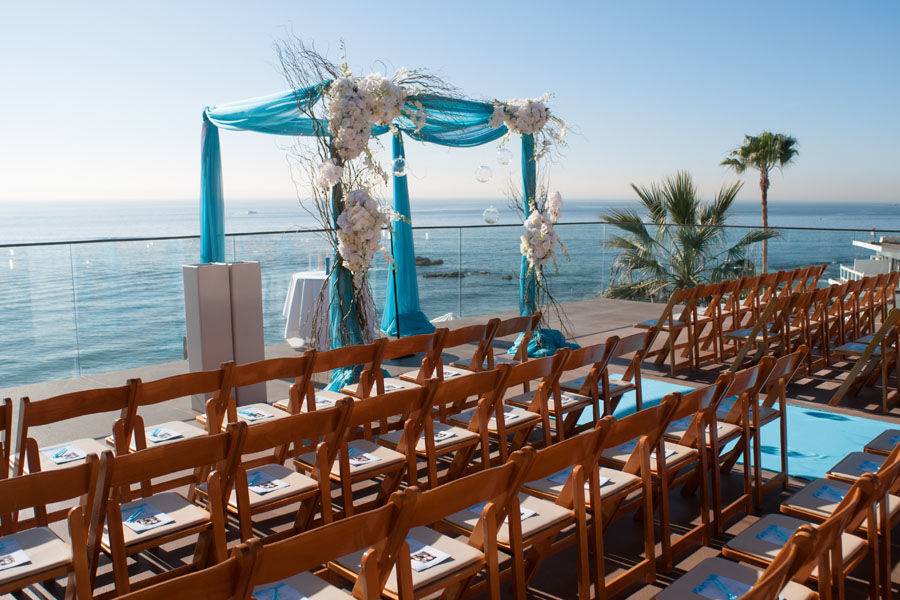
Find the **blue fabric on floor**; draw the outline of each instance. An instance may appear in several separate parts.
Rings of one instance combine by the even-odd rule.
[[[788,470],[791,476],[806,479],[823,478],[829,469],[851,452],[862,451],[866,444],[887,429],[897,428],[890,422],[813,409],[789,404],[787,408],[788,448]],[[776,471],[780,469],[780,437],[778,420],[763,427],[761,434],[761,449],[762,465],[765,470]],[[656,404],[668,393],[690,391],[691,387],[644,377],[642,381],[643,400],[645,408]],[[614,412],[615,417],[622,417],[635,412],[635,395],[633,391],[625,394]],[[579,419],[580,424],[591,421],[590,408]]]

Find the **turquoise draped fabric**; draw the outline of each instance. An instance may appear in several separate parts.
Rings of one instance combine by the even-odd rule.
[[[218,128],[209,122],[204,113],[201,135],[201,257],[201,263],[225,262],[224,206],[219,137]]]
[[[388,336],[407,336],[433,332],[435,328],[421,310],[418,290],[410,206],[406,175],[399,176],[393,174],[394,205],[394,211],[404,218],[392,220],[392,245],[391,252],[394,258],[394,267],[387,270],[387,294],[384,311],[382,317],[381,330]],[[392,134],[392,160],[405,158],[405,154],[401,130]]]

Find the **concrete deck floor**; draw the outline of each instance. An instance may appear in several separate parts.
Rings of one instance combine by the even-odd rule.
[[[600,342],[613,333],[627,333],[633,323],[658,316],[662,306],[652,304],[603,299],[566,304],[565,309],[574,339],[583,346]],[[133,369],[85,376],[76,379],[48,382],[0,390],[0,397],[39,399],[65,392],[104,386],[122,385],[130,376],[149,380],[187,371],[186,360]],[[576,552],[569,548],[546,562],[538,572],[529,590],[529,596],[536,598],[576,598],[575,576]],[[704,558],[715,555],[726,541],[756,520],[758,516],[750,515],[731,526],[723,537],[713,540],[712,548],[700,548],[683,558],[673,573],[660,573],[652,584],[630,590],[621,597],[648,598]],[[82,437],[102,437],[109,434],[113,415],[97,415],[33,431],[41,446]],[[789,390],[790,402],[824,408],[836,385],[840,369],[814,373],[798,380]],[[610,572],[622,567],[622,556],[635,556],[631,549],[641,532],[629,517],[616,522],[606,537],[608,555],[617,557],[607,567]],[[900,423],[900,409],[895,407],[888,416],[878,413],[879,394],[869,389],[858,398],[848,400],[834,410]],[[191,409],[189,398],[144,412],[147,423],[171,420],[192,420],[195,414]],[[684,383],[707,383],[720,371],[721,365],[708,366],[699,371],[680,374],[675,380],[648,365],[645,369],[645,376]],[[682,498],[677,491],[672,494],[673,514],[682,517],[682,522],[696,521],[695,498]],[[848,582],[848,598],[864,598],[866,589],[864,582],[867,573],[863,566],[855,573],[860,579]],[[275,381],[268,385],[269,402],[286,396],[288,382]],[[286,343],[267,347],[267,357],[288,356],[295,352]],[[777,512],[780,501],[788,492],[779,497],[768,496],[764,512]],[[407,360],[388,367],[393,373],[408,369],[415,361]],[[103,564],[99,584],[109,589],[109,566]],[[900,589],[900,563],[892,572],[895,590]],[[456,320],[451,326],[482,321],[485,317]],[[496,347],[507,347],[512,340],[497,340]],[[734,475],[727,483],[734,491],[738,476]],[[900,557],[900,547],[894,544],[893,557]],[[458,355],[464,358],[471,350],[463,348]],[[273,529],[281,528],[277,516],[273,522]],[[181,556],[185,553],[176,548],[173,556]],[[613,365],[613,371],[622,371],[621,365]],[[792,480],[794,490],[801,483]],[[457,358],[448,354],[445,359]]]

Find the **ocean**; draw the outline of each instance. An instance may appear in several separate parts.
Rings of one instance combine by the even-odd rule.
[[[0,247],[0,388],[182,359],[183,355],[184,315],[181,265],[197,262],[200,248],[196,239]],[[484,223],[483,211],[492,205],[499,211],[499,223],[516,224],[518,215],[503,200],[413,201],[416,254],[444,264],[419,268],[419,293],[424,312],[432,318],[448,313],[471,316],[511,310],[517,306],[519,227],[453,228]],[[153,202],[0,203],[0,244],[190,235],[199,232],[196,201]],[[272,201],[227,201],[226,228],[229,233],[293,230],[289,233],[228,237],[227,260],[259,260],[262,266],[265,333],[266,344],[283,342],[284,322],[281,311],[291,273],[319,266],[329,250],[318,234],[299,231],[316,225],[294,200]],[[774,227],[846,228],[864,231],[814,231],[785,229],[769,246],[770,270],[828,262],[827,276],[837,277],[838,265],[869,254],[851,245],[854,239],[869,239],[891,229],[900,235],[900,204],[772,202],[769,223]],[[635,206],[635,202],[573,201],[565,204],[562,222],[558,229],[570,256],[561,258],[550,280],[553,293],[562,302],[589,298],[603,292],[615,254],[604,245],[614,229],[599,223],[599,215],[607,209]],[[381,311],[389,272],[379,257],[369,277],[377,308]],[[735,205],[730,224],[758,225],[758,204],[748,202]],[[738,228],[728,234],[734,238],[744,232]]]

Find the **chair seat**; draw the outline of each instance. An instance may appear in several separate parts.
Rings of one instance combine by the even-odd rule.
[[[310,600],[354,600],[353,595],[308,572],[303,572],[277,582],[254,587],[252,595],[257,600],[272,600],[298,598],[304,598]]]
[[[599,474],[601,484],[600,489],[601,498],[609,498],[623,493],[627,494],[641,488],[641,480],[638,476],[622,471],[606,467],[600,467]],[[522,487],[526,490],[549,497],[558,497],[561,492],[567,479],[573,469],[567,468],[548,477],[529,482]],[[590,504],[589,490],[585,489],[585,500]]]
[[[435,433],[435,448],[438,449],[480,439],[478,434],[462,428],[437,421],[432,425]],[[400,442],[403,435],[403,431],[395,430],[379,436],[379,440],[395,448]],[[427,451],[424,432],[417,442],[415,451],[420,454],[425,454]]]
[[[72,562],[72,546],[61,539],[47,527],[36,527],[0,537],[0,547],[5,547],[4,554],[8,553],[17,547],[26,555],[21,559],[29,561],[19,565],[0,570],[0,584],[38,574]]]
[[[176,492],[163,492],[151,496],[130,502],[122,505],[121,510],[123,515],[129,514],[132,509],[142,503],[148,503],[158,511],[166,514],[173,522],[138,533],[123,523],[124,541],[126,546],[136,543],[156,538],[198,525],[210,520],[210,513],[189,501]],[[105,548],[109,548],[108,525],[103,530],[102,544]]]
[[[350,397],[346,394],[323,389],[321,390],[318,389],[314,391],[314,400],[316,409],[323,409],[332,408],[338,400]],[[285,411],[290,412],[290,399],[283,399],[273,403],[275,407]],[[301,401],[300,411],[304,412],[308,411],[306,398]]]
[[[636,327],[643,328],[652,328],[657,326],[660,321],[657,319],[649,319],[640,322],[636,324]],[[671,321],[672,324],[675,328],[684,327],[685,323],[681,320],[674,319],[676,320]],[[670,321],[668,320],[664,320],[660,326],[661,330],[669,330]]]
[[[762,570],[744,564],[738,563],[719,557],[705,559],[689,570],[656,596],[659,600],[709,600],[709,598],[728,597],[740,598],[763,574]],[[779,600],[810,600],[817,597],[816,592],[791,580],[778,595]]]
[[[665,438],[671,440],[677,440],[681,439],[689,427],[694,417],[689,416],[672,422],[666,430],[665,434]],[[727,439],[740,433],[741,429],[738,425],[717,421],[716,426],[717,437],[720,441]]]
[[[862,355],[868,346],[868,343],[854,342],[849,342],[835,348],[833,351],[840,354],[851,355]],[[872,356],[881,356],[881,350],[880,346],[876,346],[872,352]]]
[[[376,458],[364,463],[356,464],[350,463],[350,474],[353,476],[371,471],[381,471],[390,466],[406,461],[405,455],[366,439],[349,441],[348,446],[352,454],[366,454]],[[297,457],[297,461],[308,468],[314,468],[316,460],[315,452],[310,452]],[[331,468],[331,477],[340,480],[340,458],[343,448],[339,453]]]
[[[664,460],[667,467],[671,467],[699,457],[699,453],[696,449],[669,442],[664,442],[665,454]],[[637,444],[636,439],[621,445],[614,447],[605,449],[602,453],[602,458],[615,465],[623,466],[631,456]],[[656,472],[656,459],[655,450],[651,452],[650,463],[651,471]]]
[[[726,543],[723,552],[731,558],[750,557],[758,561],[767,563],[772,561],[793,533],[808,521],[782,514],[766,514],[752,525]],[[841,542],[843,565],[851,564],[866,548],[866,541],[856,536],[846,533],[842,533]],[[811,572],[814,579],[817,575],[818,567]]]
[[[412,571],[412,583],[414,589],[419,589],[427,586],[464,569],[480,563],[484,558],[483,553],[464,542],[441,534],[436,531],[426,527],[416,527],[411,529],[407,537],[434,548],[449,555],[449,559],[422,571]],[[361,569],[361,560],[365,550],[361,550],[340,558],[336,561],[341,567],[358,574]],[[396,565],[389,574],[384,590],[396,596],[398,592]]]
[[[507,430],[515,429],[540,420],[540,415],[514,406],[504,406],[504,424]],[[468,426],[475,414],[477,408],[470,408],[448,418],[452,421],[462,425]],[[488,431],[495,433],[498,431],[496,415],[492,414],[488,421],[487,426]]]
[[[505,353],[495,354],[493,358],[495,367],[503,364],[507,364],[513,366],[517,365],[522,363],[523,361],[515,358],[508,353],[504,352]]]
[[[39,449],[40,468],[42,472],[70,467],[84,463],[87,454],[99,455],[106,451],[111,450],[109,446],[103,442],[89,438],[82,438],[73,441],[46,447]],[[69,451],[69,459],[62,456],[66,447]],[[58,454],[61,456],[56,461],[51,457]],[[29,472],[27,459],[24,472]],[[75,458],[76,455],[84,455],[79,458]]]
[[[852,452],[827,471],[826,476],[829,479],[834,479],[852,483],[858,479],[862,474],[869,472],[876,472],[886,460],[886,456],[862,452]]]
[[[610,377],[609,382],[609,395],[604,394],[602,380],[598,380],[598,394],[602,397],[616,397],[636,388],[633,382],[625,381],[620,378]],[[585,384],[586,376],[582,376],[577,378],[560,383],[560,388],[566,391],[579,392]]]
[[[865,446],[864,450],[870,453],[883,455],[887,456],[900,442],[900,429],[887,429],[876,437]]]
[[[571,521],[574,517],[574,512],[552,502],[522,493],[519,493],[519,499],[522,516],[521,526],[523,538],[526,539],[539,534],[551,528]],[[468,531],[472,531],[480,518],[483,505],[476,505],[446,517],[446,521]],[[508,517],[503,523],[498,531],[498,542],[507,546],[510,546],[509,527]]]
[[[288,415],[283,411],[274,409],[273,407],[265,403],[253,403],[253,404],[237,406],[237,415],[238,421],[246,422],[249,425],[265,422],[269,422],[276,419],[284,418]]]
[[[253,475],[262,475],[262,481],[268,481],[277,480],[288,485],[284,486],[273,487],[272,491],[262,494],[258,493],[251,489],[248,490],[249,502],[251,508],[285,498],[310,492],[318,488],[318,483],[315,479],[279,464],[267,464],[247,471],[248,484],[253,485]],[[228,504],[228,508],[236,511],[238,507],[236,490],[232,490]]]
[[[199,437],[207,435],[206,430],[182,421],[171,421],[146,427],[145,432],[146,447],[151,448],[182,440]],[[129,449],[133,451],[136,450],[136,441],[132,435],[132,439],[129,445]],[[107,443],[110,443],[111,438],[107,438]]]
[[[473,374],[476,372],[460,366],[451,365],[449,366],[443,366],[443,380],[453,379]],[[398,377],[405,381],[412,382],[416,382],[419,374],[419,369],[401,373]],[[433,376],[437,376],[436,370]]]
[[[846,482],[827,479],[816,479],[782,502],[780,511],[794,516],[807,515],[811,518],[823,519],[830,516],[843,498],[850,490],[851,484]],[[900,497],[893,495],[889,495],[888,500],[889,517],[892,523],[900,510]],[[880,517],[880,510],[876,514]]]
[[[417,383],[399,378],[391,377],[385,377],[383,381],[384,383],[384,393],[389,393],[395,391],[420,387]],[[354,383],[342,388],[341,392],[354,397],[360,397],[357,393],[358,383]],[[370,395],[377,395],[377,386],[373,384]]]
[[[717,419],[721,420],[725,420],[737,399],[736,395],[722,399],[716,412]],[[775,408],[759,405],[759,424],[764,424],[778,416],[779,412]],[[748,406],[748,417],[752,428],[753,406]]]
[[[561,406],[563,413],[590,405],[592,401],[590,397],[571,391],[562,391],[561,395],[562,399]],[[518,407],[527,409],[534,400],[535,392],[531,391],[508,398],[504,399],[505,403]],[[548,402],[548,407],[550,411],[556,411],[557,398],[552,394]]]

